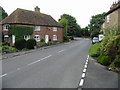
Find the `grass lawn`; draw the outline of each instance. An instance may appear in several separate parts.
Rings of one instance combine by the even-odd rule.
[[[97,43],[95,44],[94,44],[90,47],[89,51],[89,55],[93,57],[97,57],[101,54],[99,52],[101,43]]]

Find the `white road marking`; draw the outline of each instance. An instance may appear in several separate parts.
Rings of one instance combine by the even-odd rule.
[[[17,70],[20,70],[20,68],[17,68]]]
[[[86,62],[85,65],[88,65],[88,62]]]
[[[83,86],[84,80],[85,79],[81,79],[80,84],[79,82],[79,86]]]
[[[0,78],[1,78],[7,75],[8,74],[4,74],[0,76]]]
[[[85,73],[87,70],[88,69],[84,69],[83,72]]]
[[[87,65],[85,65],[84,68],[87,68]]]
[[[29,66],[41,61],[48,58],[52,56],[53,55],[48,55],[50,56],[47,56],[39,60],[33,62],[27,65]]]
[[[60,53],[64,51],[65,50],[62,50],[58,51],[58,53]]]
[[[82,76],[82,78],[85,78],[85,73],[83,73]]]

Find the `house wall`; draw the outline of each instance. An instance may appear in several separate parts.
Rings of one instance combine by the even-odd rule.
[[[115,11],[109,14],[110,16],[110,22],[108,24],[107,19],[108,14],[105,18],[105,22],[104,25],[105,23],[105,28],[111,27],[114,26],[118,26],[118,18],[119,20],[118,16],[118,12],[119,14],[118,10]]]
[[[57,35],[57,40],[56,40],[57,42],[62,42],[63,41],[63,28],[60,28],[58,27],[58,30],[57,31],[53,31],[53,27],[47,27],[47,26],[40,26],[40,31],[34,31],[32,35],[30,36],[30,38],[34,38],[35,35],[40,35],[40,39],[45,39],[45,35],[49,35],[49,40],[53,41],[53,35]],[[29,27],[35,27],[31,25],[20,25],[18,24],[18,25],[11,24],[12,27],[13,25],[15,26],[27,26],[28,27],[29,26]],[[8,35],[8,31],[5,31],[3,30],[3,33],[4,35]],[[14,45],[12,44],[12,38],[10,37],[9,40],[12,46]],[[3,29],[3,28],[2,28]]]
[[[63,42],[63,29],[62,28],[58,28],[58,30],[57,31],[53,31],[52,27],[47,27],[41,26],[40,29],[41,27],[40,31],[34,31],[31,37],[34,38],[35,35],[40,35],[41,40],[42,39],[45,39],[45,35],[49,35],[49,40],[53,41],[53,35],[57,35],[57,41],[61,42],[62,40]]]
[[[118,9],[118,25],[120,28],[120,9]]]

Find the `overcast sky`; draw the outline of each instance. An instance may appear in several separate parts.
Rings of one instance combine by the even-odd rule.
[[[58,21],[58,20],[62,14],[69,14],[76,18],[78,24],[82,27],[84,27],[88,25],[89,24],[90,18],[91,16],[105,12],[107,12],[112,4],[114,0],[0,0],[0,6],[2,6],[8,14],[10,14],[15,10],[18,8],[20,8],[30,10],[34,10],[34,7],[37,6],[39,7],[41,12],[47,14],[51,15],[54,19]],[[119,0],[115,0],[117,1]]]

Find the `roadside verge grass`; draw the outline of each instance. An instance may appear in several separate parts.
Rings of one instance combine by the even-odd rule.
[[[100,49],[101,43],[95,43],[97,44],[93,44],[90,48],[89,51],[89,55],[93,57],[98,57],[100,54]]]

